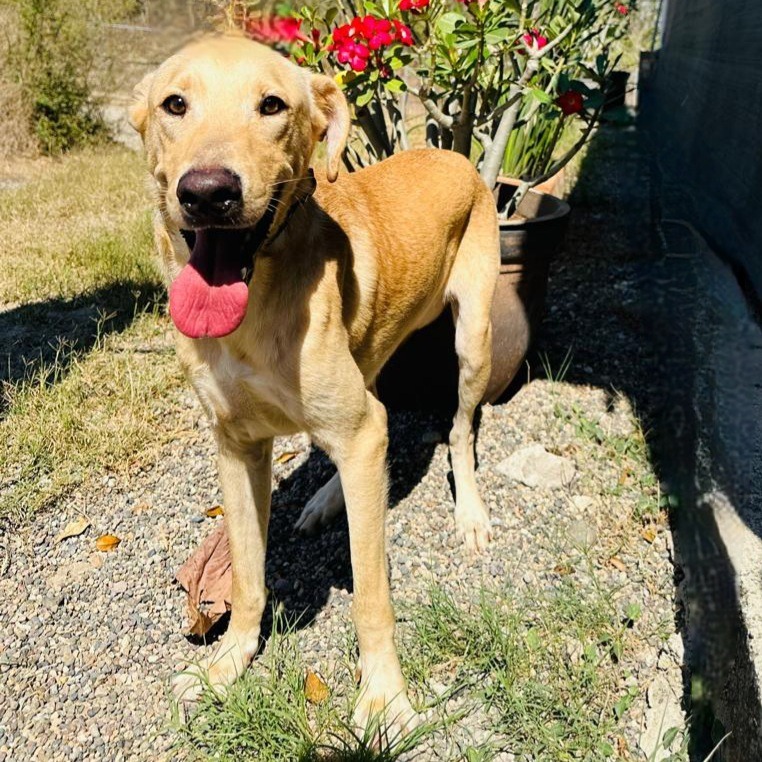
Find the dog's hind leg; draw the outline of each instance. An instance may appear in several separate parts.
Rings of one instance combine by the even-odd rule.
[[[475,411],[487,388],[491,370],[491,329],[490,312],[499,265],[499,238],[493,200],[485,189],[485,194],[476,203],[459,249],[448,284],[447,295],[451,301],[456,330],[455,347],[459,366],[458,405],[449,439],[452,466],[456,497],[455,517],[456,529],[470,551],[483,551],[490,539],[490,523],[488,513],[479,495],[475,477],[475,462],[473,420]]]

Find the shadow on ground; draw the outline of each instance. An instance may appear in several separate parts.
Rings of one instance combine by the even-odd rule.
[[[733,700],[753,713],[752,669],[740,622],[736,582],[709,506],[704,504],[696,481],[699,438],[693,409],[702,358],[696,356],[691,336],[700,314],[691,268],[681,256],[665,255],[659,221],[658,195],[652,188],[651,146],[645,133],[633,127],[608,127],[599,131],[584,162],[571,201],[573,215],[565,250],[553,266],[548,296],[548,311],[534,355],[533,375],[543,377],[545,367],[557,373],[568,354],[572,360],[562,381],[599,387],[612,395],[623,394],[630,400],[646,431],[651,461],[671,504],[670,520],[675,546],[675,621],[687,644],[683,705],[690,722],[690,760],[704,760],[726,731],[718,717],[729,690],[737,693]],[[735,716],[733,734],[721,748],[719,759],[748,759],[748,720]],[[733,486],[720,476],[719,486],[733,495]]]
[[[33,303],[23,304],[0,313],[0,386],[4,390],[0,398],[0,417],[4,414],[15,389],[29,379],[43,379],[46,384],[57,383],[64,379],[75,361],[91,351],[100,340],[111,334],[124,332],[137,316],[161,303],[164,291],[155,283],[147,281],[127,281],[108,285],[69,299],[55,298]]]
[[[266,584],[272,594],[267,606],[262,632],[264,640],[269,636],[272,624],[272,603],[281,605],[285,622],[299,628],[308,626],[328,602],[331,588],[352,591],[352,574],[347,521],[345,514],[313,536],[305,536],[294,530],[294,524],[308,500],[328,481],[335,471],[335,467],[324,453],[313,446],[307,461],[280,483],[274,494],[268,541]],[[397,411],[389,414],[389,506],[391,510],[410,493],[427,473],[436,445],[434,441],[421,441],[421,432],[436,433],[445,441],[451,419],[443,415]]]

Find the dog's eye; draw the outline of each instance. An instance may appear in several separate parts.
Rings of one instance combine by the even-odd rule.
[[[266,96],[260,104],[260,113],[267,116],[274,115],[286,109],[286,105],[283,100],[275,96]]]
[[[185,100],[180,95],[172,95],[167,97],[162,104],[162,108],[169,114],[175,116],[182,116],[186,113],[187,107]]]

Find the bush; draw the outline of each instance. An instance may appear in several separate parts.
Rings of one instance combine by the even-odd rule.
[[[16,0],[20,32],[18,48],[14,52],[12,61],[27,101],[34,133],[44,153],[59,153],[79,144],[90,142],[105,134],[105,127],[98,111],[97,104],[91,93],[90,78],[93,66],[92,36],[89,32],[92,3],[69,0]]]
[[[0,0],[0,17],[3,21],[3,39],[0,45],[0,86],[0,93],[13,93],[16,99],[13,117],[8,115],[4,122],[28,125],[27,144],[32,136],[42,152],[56,155],[77,146],[107,138],[108,131],[101,115],[98,91],[110,62],[102,44],[105,37],[105,22],[124,20],[139,11],[139,0]]]

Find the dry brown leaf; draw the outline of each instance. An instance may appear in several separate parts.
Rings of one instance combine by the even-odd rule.
[[[214,624],[215,620],[210,617],[207,613],[189,605],[189,613],[190,619],[189,634],[201,637],[207,634]]]
[[[205,514],[208,517],[216,517],[224,515],[224,508],[221,504],[210,508],[206,509]]]
[[[561,576],[566,576],[574,573],[575,570],[574,567],[568,564],[559,564],[554,567],[553,571],[557,574]]]
[[[297,451],[285,451],[275,458],[275,462],[278,464],[283,464],[288,462],[294,458],[299,454]]]
[[[58,543],[65,539],[81,535],[91,524],[89,520],[84,516],[80,516],[79,518],[69,522],[63,530],[56,537],[55,542]]]
[[[609,564],[618,570],[622,572],[626,572],[626,566],[618,556],[614,556],[609,559]]]
[[[304,691],[305,691],[305,697],[310,703],[317,704],[323,703],[329,696],[329,689],[327,685],[319,675],[308,668],[306,672]]]
[[[641,532],[641,536],[650,544],[651,544],[655,541],[657,534],[656,530],[653,526],[649,526],[644,528]]]
[[[114,535],[106,534],[97,538],[96,545],[97,551],[106,552],[115,550],[122,540]]]

